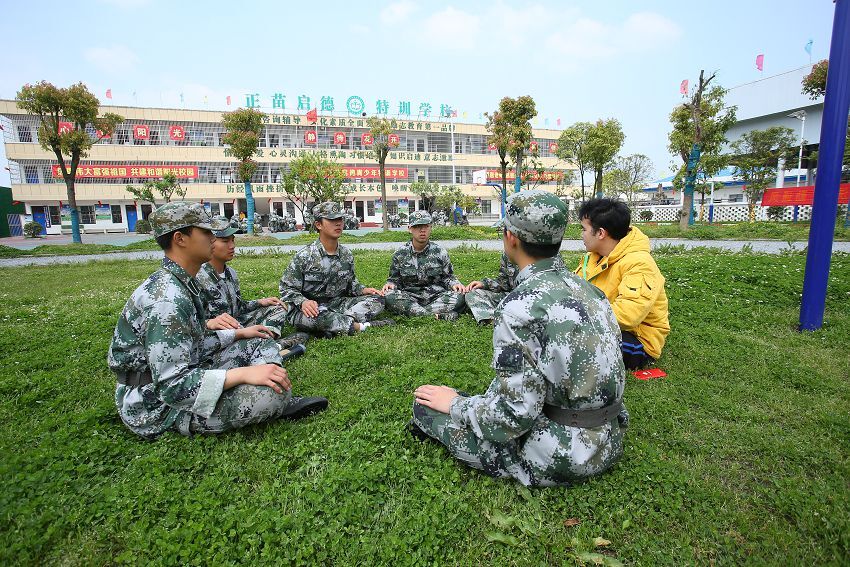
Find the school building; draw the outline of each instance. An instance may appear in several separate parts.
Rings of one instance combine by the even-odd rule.
[[[363,223],[380,223],[384,206],[389,213],[407,213],[424,207],[409,187],[416,180],[457,186],[478,201],[482,223],[498,219],[500,203],[496,188],[473,184],[472,171],[487,170],[487,179],[500,182],[499,158],[483,125],[457,123],[449,119],[393,119],[398,145],[390,151],[387,161],[387,200],[381,202],[379,173],[364,116],[319,115],[314,123],[303,114],[280,113],[264,114],[265,126],[255,158],[260,165],[251,182],[257,213],[290,213],[302,224],[301,212],[279,187],[281,174],[295,158],[314,152],[343,166],[348,194],[345,203]],[[76,194],[84,232],[133,231],[138,220],[147,217],[153,205],[138,201],[125,189],[127,185],[137,186],[172,171],[187,190],[186,199],[205,204],[212,213],[228,217],[246,210],[243,184],[236,179],[236,160],[222,141],[221,111],[108,106],[100,110],[118,113],[125,118],[111,137],[97,141],[77,171]],[[24,204],[26,217],[42,224],[46,234],[58,234],[71,227],[65,186],[54,155],[40,147],[38,140],[39,119],[20,110],[13,100],[0,100],[0,117],[10,169],[13,199]],[[544,173],[532,182],[540,188],[555,189],[567,165],[554,155],[560,130],[534,128],[532,145],[537,148]]]

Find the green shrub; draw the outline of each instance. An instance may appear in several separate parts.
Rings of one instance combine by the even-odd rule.
[[[138,220],[135,227],[135,232],[139,234],[147,234],[151,233],[151,226],[148,220]]]
[[[648,222],[652,220],[653,216],[653,212],[654,211],[646,209],[648,210],[641,210],[639,213],[639,217],[642,222]]]
[[[785,206],[769,206],[767,209],[767,216],[770,220],[777,221],[781,219],[783,214],[785,210]]]
[[[31,238],[35,238],[39,237],[43,229],[42,225],[39,222],[31,221],[26,223],[23,227],[23,232],[26,237]]]

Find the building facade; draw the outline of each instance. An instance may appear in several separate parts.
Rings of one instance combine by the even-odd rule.
[[[251,181],[257,213],[291,214],[302,224],[300,204],[289,200],[278,183],[292,160],[312,152],[343,165],[347,195],[345,205],[365,224],[381,222],[384,206],[388,212],[408,213],[425,206],[409,187],[416,180],[457,186],[476,199],[484,220],[499,218],[500,201],[496,188],[473,184],[472,171],[487,170],[488,180],[500,182],[498,153],[488,143],[484,125],[422,120],[393,120],[398,146],[390,150],[386,164],[387,190],[386,204],[381,199],[379,173],[364,117],[318,116],[314,124],[301,114],[265,114],[265,126],[255,158],[260,166]],[[230,217],[246,210],[244,187],[236,178],[237,161],[223,143],[222,112],[214,111],[121,107],[102,108],[125,117],[112,136],[97,141],[79,167],[75,188],[84,231],[134,231],[136,221],[147,217],[153,208],[152,203],[138,202],[126,189],[127,185],[137,186],[172,171],[187,191],[185,199],[203,203],[213,213]],[[10,168],[14,199],[25,203],[27,214],[45,226],[45,233],[56,234],[69,229],[70,217],[65,186],[54,155],[38,144],[38,118],[22,112],[13,101],[0,100],[0,116]],[[568,165],[555,156],[559,130],[534,129],[532,145],[536,146],[544,172],[529,184],[554,190]]]

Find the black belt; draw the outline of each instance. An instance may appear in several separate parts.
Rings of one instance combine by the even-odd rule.
[[[132,388],[136,388],[144,386],[153,382],[150,371],[145,371],[141,372],[124,372],[116,373],[117,381],[118,383]]]
[[[593,428],[601,426],[616,418],[623,409],[622,400],[617,400],[614,404],[596,409],[567,409],[548,404],[544,404],[543,412],[548,419],[562,425],[575,427],[588,428]]]

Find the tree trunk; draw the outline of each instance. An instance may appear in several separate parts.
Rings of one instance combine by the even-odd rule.
[[[694,193],[697,171],[697,166],[699,162],[701,149],[699,144],[695,143],[692,148],[687,164],[685,185],[683,189],[683,201],[680,213],[679,226],[681,231],[686,231],[690,225],[694,223],[693,214]]]
[[[254,234],[254,219],[255,205],[251,185],[250,180],[244,181],[245,187],[245,193],[247,208],[247,233],[249,236]]]
[[[602,175],[603,173],[602,168],[596,168],[594,171],[594,190],[596,198],[603,198],[604,194],[602,186]]]
[[[522,157],[522,151],[518,151],[515,157],[516,159],[516,165],[515,192],[517,193],[521,191],[521,185],[522,181],[521,179]]]
[[[75,189],[75,182],[73,178],[66,179],[67,196],[70,209],[72,233],[72,239],[74,243],[82,243],[81,237],[79,213],[76,200]]]
[[[501,193],[502,209],[502,217],[506,216],[506,206],[507,192],[506,188],[507,178],[507,161],[502,161],[500,162],[502,178],[502,189]]]
[[[389,231],[387,208],[386,186],[385,167],[385,161],[383,160],[379,163],[381,186],[381,198],[383,206],[382,207],[382,215],[383,231]]]

